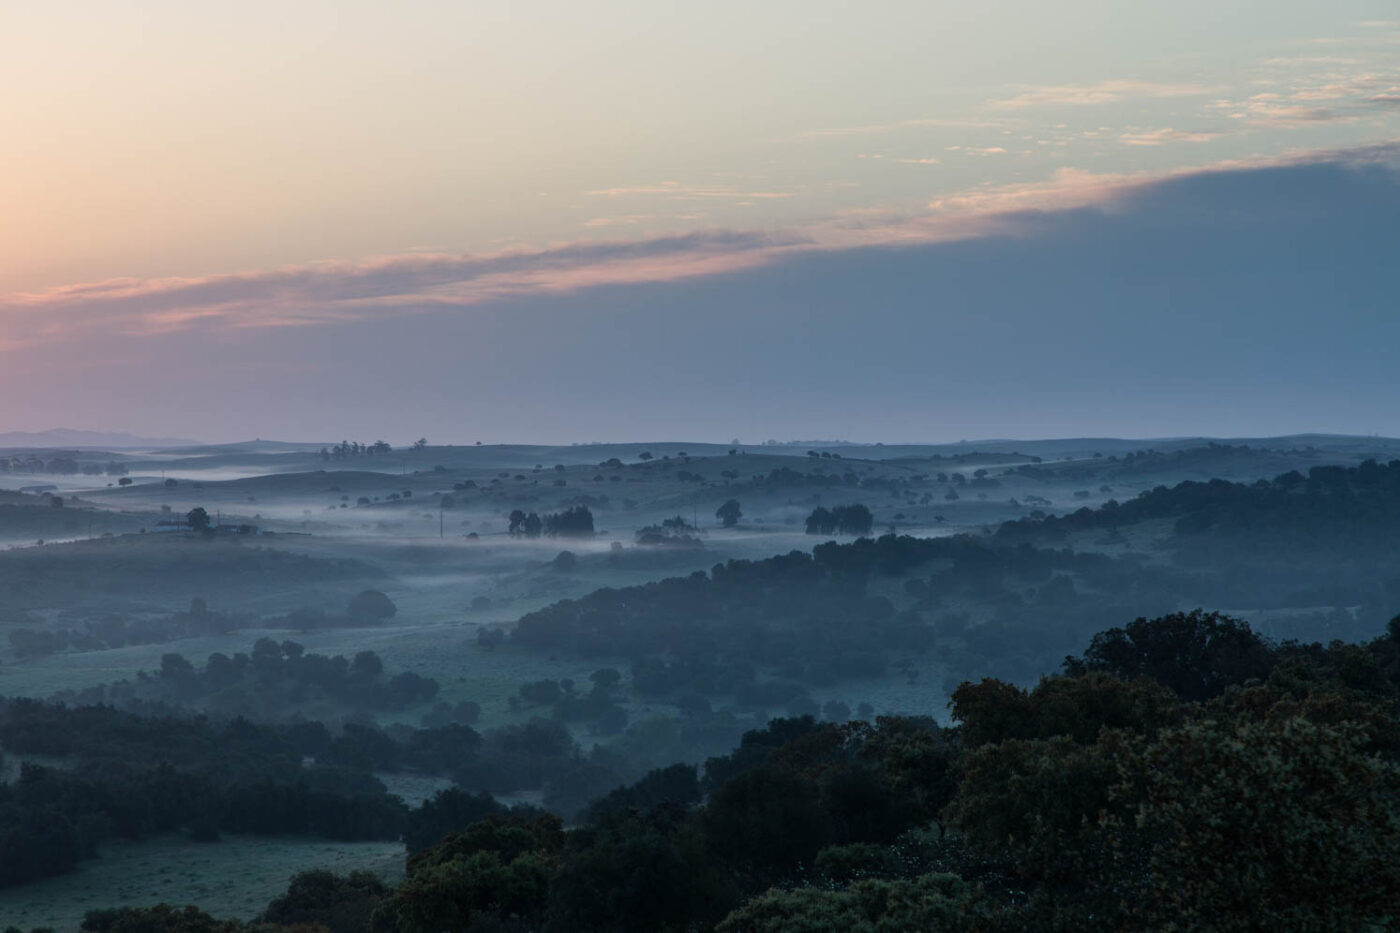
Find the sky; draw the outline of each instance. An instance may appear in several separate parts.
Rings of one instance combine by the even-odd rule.
[[[223,441],[252,437],[510,442],[821,437],[897,441],[1084,435],[1261,435],[1307,431],[1400,434],[1389,348],[1400,338],[1400,16],[1394,2],[863,2],[355,2],[102,2],[0,5],[0,405],[0,431],[74,427]]]

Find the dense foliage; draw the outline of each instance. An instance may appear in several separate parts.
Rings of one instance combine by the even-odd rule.
[[[1098,509],[1084,509],[1062,516],[1046,516],[1007,523],[997,531],[1000,540],[1054,542],[1076,533],[1116,530],[1143,523],[1158,522],[1169,531],[1174,563],[1181,569],[1210,577],[1212,592],[1202,594],[1202,600],[1216,604],[1281,605],[1394,605],[1400,590],[1392,556],[1400,549],[1400,460],[1382,464],[1370,459],[1355,467],[1313,466],[1305,476],[1295,470],[1249,484],[1216,479],[1158,487],[1122,504],[1111,501]]]
[[[921,929],[959,931],[1175,929],[1383,929],[1400,914],[1400,618],[1386,635],[1364,644],[1269,644],[1236,619],[1196,612],[1138,621],[1095,638],[1086,651],[1030,690],[991,679],[963,684],[953,695],[954,727],[915,717],[880,718],[876,723],[820,724],[809,718],[776,720],[697,772],[685,765],[660,770],[598,800],[574,829],[542,810],[504,808],[489,797],[448,791],[424,809],[412,832],[406,878],[392,890],[368,877],[305,873],[251,926],[167,908],[93,912],[85,930],[258,931],[317,924],[336,933],[423,933],[446,930],[638,931],[715,929],[727,933]],[[67,795],[92,794],[74,778],[57,779],[31,771],[7,795],[34,794],[22,810],[51,829],[67,818],[42,809]],[[165,795],[180,800],[180,773],[164,768]]]
[[[701,803],[693,770],[659,772],[594,804],[585,826],[560,834],[531,815],[488,815],[487,822],[411,860],[408,879],[376,915],[371,929],[400,933],[445,929],[816,931],[881,930],[1355,929],[1387,926],[1400,912],[1400,644],[1390,634],[1364,645],[1268,644],[1235,619],[1189,612],[1136,623],[1096,638],[1086,652],[1029,691],[995,680],[964,684],[954,695],[955,728],[945,729],[924,718],[884,718],[872,726],[779,719],[705,765]]]
[[[107,703],[139,712],[155,706],[195,707],[215,713],[261,719],[274,718],[321,703],[351,710],[398,710],[430,702],[438,693],[438,683],[408,670],[388,675],[379,656],[365,650],[350,658],[307,653],[297,641],[278,642],[266,637],[257,640],[249,653],[211,654],[200,668],[176,652],[162,655],[160,670],[152,673],[141,672],[134,681],[122,681],[61,695],[57,699],[86,705]]]
[[[732,696],[740,708],[791,709],[805,698],[807,689],[880,674],[898,660],[937,649],[967,674],[998,671],[1021,678],[1055,667],[1068,649],[1144,604],[1156,612],[1171,609],[1189,581],[1177,572],[1095,554],[996,545],[970,536],[929,539],[888,535],[844,544],[833,543],[760,561],[732,560],[704,572],[635,587],[599,590],[579,599],[563,601],[521,617],[511,637],[519,645],[588,657],[630,657],[633,689],[644,696]],[[903,592],[893,599],[880,578],[903,578]],[[982,618],[971,619],[963,606],[977,606]]]
[[[731,561],[706,572],[637,587],[602,590],[525,615],[512,636],[517,643],[542,650],[631,659],[634,688],[644,696],[730,697],[742,708],[804,712],[806,689],[876,675],[911,656],[934,650],[960,678],[990,674],[1023,683],[1054,667],[1067,650],[1123,618],[1168,613],[1184,605],[1247,606],[1275,612],[1270,628],[1277,637],[1359,638],[1381,626],[1400,599],[1400,575],[1392,558],[1400,549],[1400,461],[1384,465],[1368,461],[1354,468],[1322,467],[1248,485],[1217,480],[1157,488],[1129,502],[1007,523],[994,534],[931,539],[893,536],[828,544],[759,561]],[[814,531],[841,531],[839,509],[817,509]],[[1115,554],[1068,550],[1061,544],[1081,534]],[[878,581],[898,577],[898,591]]]
[[[805,529],[807,534],[818,535],[830,535],[834,533],[857,536],[869,534],[873,525],[873,516],[867,505],[857,504],[835,506],[830,509],[820,506],[813,510],[806,520]]]

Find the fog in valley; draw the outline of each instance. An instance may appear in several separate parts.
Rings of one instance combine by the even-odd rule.
[[[403,875],[396,846],[415,850],[499,807],[554,814],[567,827],[589,825],[606,795],[684,765],[713,791],[732,750],[773,723],[926,722],[952,728],[955,691],[989,676],[1027,690],[1057,673],[1100,632],[1146,617],[1201,610],[1241,620],[1271,644],[1370,640],[1384,634],[1400,594],[1387,549],[1400,539],[1400,440],[1312,435],[1256,439],[1042,440],[925,445],[651,443],[543,446],[264,442],[174,449],[17,449],[3,451],[0,520],[0,739],[6,778],[18,782],[133,782],[166,758],[203,784],[162,819],[70,814],[62,819],[74,837],[44,858],[5,862],[0,911],[29,923],[77,923],[90,908],[181,897],[218,915],[258,912],[302,869],[374,870],[389,884]],[[259,803],[219,804],[245,780],[292,784],[336,804],[310,825],[253,815]],[[223,736],[253,728],[266,750],[251,758]],[[20,823],[10,845],[37,845]],[[190,734],[170,746],[160,729]],[[238,885],[210,880],[237,870]]]

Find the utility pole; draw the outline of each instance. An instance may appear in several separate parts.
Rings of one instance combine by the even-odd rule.
[[[439,515],[439,525],[440,539],[444,538],[443,510],[440,506]]]

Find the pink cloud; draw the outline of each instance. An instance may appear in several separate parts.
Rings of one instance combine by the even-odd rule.
[[[1111,103],[1134,98],[1169,98],[1201,96],[1213,93],[1216,89],[1208,86],[1193,84],[1179,84],[1126,80],[1112,80],[1085,85],[1019,86],[1020,93],[1010,98],[990,101],[991,106],[1003,109],[1023,109],[1042,106],[1087,106]]]
[[[1153,183],[1193,174],[1328,160],[1393,164],[1400,158],[1400,145],[1220,164],[1209,169],[1153,174],[1109,175],[1065,169],[1040,182],[984,187],[933,200],[917,213],[859,210],[843,212],[824,221],[778,232],[714,232],[648,239],[566,244],[543,250],[521,250],[479,255],[413,254],[357,262],[337,261],[200,278],[118,279],[0,297],[1,353],[85,335],[143,336],[195,329],[298,327],[415,312],[465,310],[482,303],[535,294],[558,294],[603,286],[661,282],[727,274],[772,263],[792,254],[969,239],[1031,230],[1028,220],[1038,213],[1076,209],[1104,209]]]
[[[1168,127],[1155,130],[1127,131],[1120,134],[1118,140],[1125,145],[1144,146],[1156,146],[1171,142],[1208,142],[1218,138],[1224,134],[1214,131],[1195,131],[1177,130]]]

